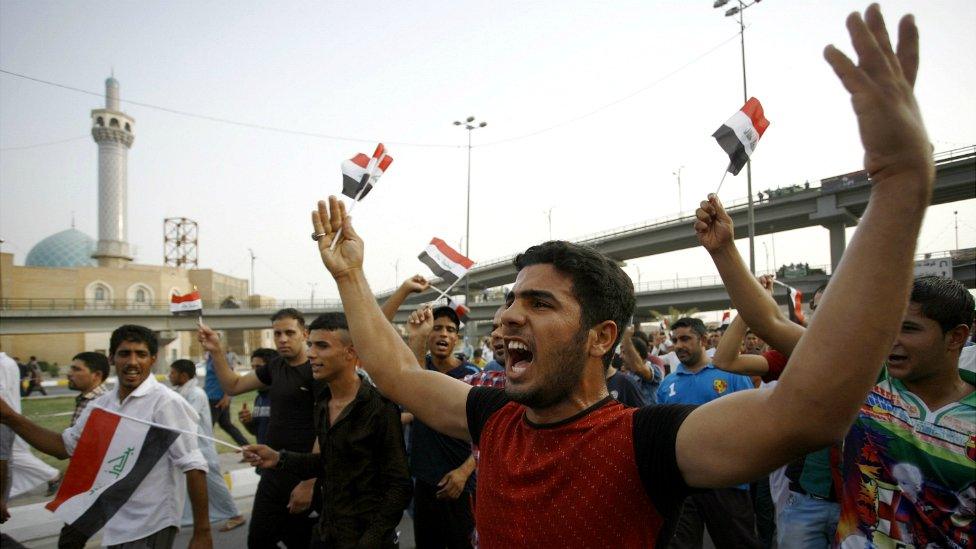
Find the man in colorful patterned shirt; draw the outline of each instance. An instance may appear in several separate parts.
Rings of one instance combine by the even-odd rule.
[[[842,510],[837,539],[841,546],[976,547],[976,450],[976,375],[958,368],[960,350],[968,338],[974,312],[974,299],[963,284],[951,279],[929,276],[916,279],[900,332],[886,364],[844,443]]]

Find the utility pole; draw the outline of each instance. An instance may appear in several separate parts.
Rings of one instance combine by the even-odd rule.
[[[250,267],[251,289],[251,295],[257,295],[255,281],[255,263],[256,257],[252,249],[248,247],[248,251],[250,256]]]
[[[681,172],[684,166],[681,166],[674,172],[671,173],[676,176],[677,180],[678,193],[678,197],[679,207],[678,211],[679,215],[682,212],[683,206],[681,186]]]

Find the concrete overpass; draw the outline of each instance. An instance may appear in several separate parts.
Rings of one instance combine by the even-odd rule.
[[[846,246],[845,228],[856,225],[868,203],[871,187],[865,172],[860,171],[824,179],[808,188],[800,188],[755,204],[755,218],[756,236],[814,226],[822,226],[830,230],[831,264],[836,267]],[[612,258],[620,261],[651,256],[699,246],[693,230],[693,214],[681,216],[673,216],[639,225],[608,230],[602,233],[580,239],[575,242],[589,245]],[[933,205],[976,198],[976,145],[936,155],[936,179],[932,201]],[[468,274],[470,288],[477,290],[511,284],[516,278],[511,256],[476,265]],[[743,199],[725,206],[740,234],[744,234],[747,223],[747,202]],[[406,303],[418,303],[429,299],[428,295],[411,296]],[[389,295],[388,291],[380,294],[381,299]]]
[[[826,179],[808,188],[797,188],[755,205],[756,235],[820,225],[830,229],[832,264],[836,266],[846,244],[844,229],[856,224],[866,207],[870,193],[870,182],[862,171]],[[165,303],[156,308],[99,310],[87,308],[84,302],[62,306],[54,300],[36,299],[25,300],[5,299],[0,302],[0,335],[55,333],[107,332],[124,323],[136,323],[161,331],[194,329],[195,319],[172,317]],[[635,226],[614,229],[578,240],[620,261],[665,253],[698,246],[692,227],[692,215],[672,217]],[[638,289],[638,314],[643,318],[650,309],[665,310],[669,305],[682,309],[716,310],[729,307],[729,301],[717,277],[701,277],[697,283],[644,285]],[[937,174],[932,203],[937,204],[976,198],[976,145],[939,155],[936,159]],[[205,309],[204,315],[210,325],[219,329],[260,329],[269,327],[268,318],[275,309]],[[479,290],[513,283],[516,274],[510,256],[476,266],[469,273],[471,289]],[[471,320],[490,319],[499,302],[471,303]],[[971,288],[976,286],[973,264],[970,260],[955,266],[956,276]],[[747,212],[744,202],[729,204],[727,208],[737,227],[745,227]],[[339,309],[338,301],[314,307],[297,306],[310,316]],[[804,292],[810,292],[822,283],[824,277],[792,280]],[[428,301],[434,293],[429,292],[408,298],[407,305]],[[406,321],[407,312],[400,312],[396,321]],[[377,297],[382,300],[391,292],[385,292]]]
[[[152,309],[95,310],[19,309],[0,311],[0,335],[108,332],[125,323],[139,324],[160,332],[196,330],[196,319],[192,317],[174,317],[168,310],[168,305]],[[637,318],[642,321],[651,320],[651,310],[665,312],[671,306],[684,310],[695,308],[704,311],[732,308],[729,298],[719,276],[706,276],[690,279],[683,279],[644,283],[637,290]],[[276,309],[258,308],[257,309],[204,309],[204,318],[209,326],[222,330],[249,329],[264,329],[270,327],[269,317]],[[976,288],[976,261],[970,248],[968,257],[953,262],[953,277],[963,282],[970,288]],[[471,303],[470,321],[489,321],[502,301],[495,300]],[[827,275],[816,274],[786,280],[808,296],[828,279]],[[301,309],[308,317],[341,310],[340,302],[336,301],[320,307]],[[403,307],[394,320],[401,323],[406,321],[410,311],[409,307]],[[777,298],[784,306],[786,301],[782,291],[777,291]]]

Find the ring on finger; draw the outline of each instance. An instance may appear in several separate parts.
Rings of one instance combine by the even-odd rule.
[[[327,236],[328,233],[324,232],[320,233],[314,233],[314,231],[311,235],[312,240],[317,241],[319,241],[322,237]]]

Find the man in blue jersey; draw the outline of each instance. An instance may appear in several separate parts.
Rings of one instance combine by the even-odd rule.
[[[704,404],[737,391],[752,389],[753,385],[749,377],[723,371],[716,368],[710,362],[705,349],[706,328],[699,318],[681,318],[672,325],[672,339],[674,351],[680,362],[672,373],[665,377],[658,389],[657,398],[659,404]],[[755,532],[755,518],[747,483],[733,487],[710,490],[695,494],[687,498],[675,528],[674,536],[669,547],[674,548],[702,547],[703,530],[706,525],[711,536],[736,547],[761,547]]]

